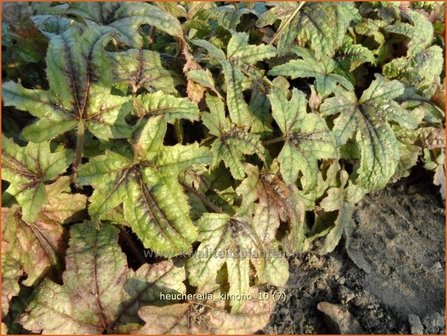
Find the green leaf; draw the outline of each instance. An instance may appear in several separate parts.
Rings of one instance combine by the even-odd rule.
[[[443,57],[442,48],[435,45],[431,45],[433,41],[434,31],[433,24],[422,14],[413,10],[409,10],[405,12],[404,16],[408,18],[412,24],[402,22],[398,22],[385,28],[385,31],[405,36],[409,39],[407,55],[404,57],[396,58],[384,65],[383,70],[384,75],[391,79],[395,78],[414,87],[428,98],[432,97],[441,81],[440,77],[443,67]]]
[[[250,263],[248,258],[238,256],[239,251],[235,250],[236,257],[230,257],[226,259],[226,263],[228,275],[229,288],[228,293],[230,297],[231,305],[232,307],[231,312],[234,313],[239,312],[243,304],[243,300],[239,299],[243,297],[249,293],[250,286],[249,281]]]
[[[145,246],[160,254],[169,256],[178,254],[187,253],[196,237],[196,230],[189,217],[189,205],[177,182],[173,180],[166,180],[153,178],[149,179],[143,177],[141,182],[133,181],[128,183],[126,191],[126,198],[124,202],[124,214],[125,218],[130,224],[133,230],[140,238]],[[150,183],[151,189],[144,185]]]
[[[254,252],[265,253],[263,246],[252,227],[248,224],[237,218],[233,218],[226,214],[210,213],[205,213],[199,220],[197,224],[199,232],[198,239],[201,243],[199,247],[187,262],[186,266],[190,283],[194,286],[200,287],[216,279],[217,272],[226,264],[228,275],[229,289],[228,294],[233,313],[240,311],[244,302],[241,298],[250,293],[249,279],[250,273],[250,266],[249,268],[250,257]],[[264,259],[265,255],[260,256]]]
[[[265,151],[260,140],[260,136],[250,133],[244,129],[231,124],[230,120],[225,117],[224,105],[220,99],[212,96],[208,95],[206,99],[207,104],[211,112],[206,112],[202,113],[202,118],[205,125],[209,129],[211,134],[217,137],[211,146],[211,151],[213,154],[213,162],[212,166],[215,167],[222,161],[226,164],[224,165],[229,168],[233,177],[239,180],[243,179],[245,175],[242,163],[245,155],[257,154],[263,160]]]
[[[130,49],[123,52],[110,52],[109,55],[114,73],[114,78],[117,83],[124,83],[129,84],[134,94],[140,89],[143,88],[150,92],[154,92],[159,90],[171,94],[176,94],[177,92],[175,88],[174,81],[170,73],[162,65],[160,57],[160,54],[154,51],[138,49]]]
[[[3,84],[3,97],[5,106],[14,106],[18,109],[29,112],[40,120],[24,129],[24,134],[28,140],[35,142],[41,142],[49,139],[78,127],[78,138],[84,138],[83,129],[86,128],[97,137],[102,140],[107,140],[111,138],[124,138],[129,136],[131,130],[124,118],[130,111],[129,98],[111,95],[112,77],[111,71],[104,46],[112,37],[109,29],[87,29],[82,32],[76,28],[70,28],[60,35],[53,35],[50,40],[46,59],[49,91],[26,89],[20,84],[10,81]],[[82,152],[82,148],[78,148],[77,152]],[[55,127],[46,127],[53,124]]]
[[[408,84],[414,87],[428,98],[432,97],[441,81],[440,77],[442,70],[443,56],[442,49],[438,46],[432,46],[413,55],[394,59],[390,62],[384,65],[383,72],[385,76],[391,79],[395,78],[400,80],[404,83]]]
[[[261,14],[257,22],[257,27],[263,27],[269,25],[273,25],[278,20],[282,21],[273,38],[278,40],[278,52],[279,56],[285,55],[293,44],[297,36],[298,31],[297,26],[300,19],[299,12],[306,3],[291,3],[286,2],[282,3],[278,3],[269,10]]]
[[[220,49],[208,41],[204,40],[192,40],[194,41],[190,41],[195,45],[205,49],[208,52],[209,56],[219,62],[227,61],[226,60],[226,56],[224,52]]]
[[[211,151],[214,157],[212,166],[216,167],[220,161],[224,162],[225,166],[229,168],[232,175],[235,179],[241,180],[245,175],[242,164],[244,155],[257,154],[263,158],[264,149],[261,144],[259,136],[246,132],[234,127],[234,128],[225,133],[222,134],[220,138],[216,139],[211,146]]]
[[[300,171],[303,176],[300,180],[302,186],[305,191],[311,190],[315,188],[317,184],[318,159],[322,159],[337,158],[337,153],[334,137],[326,125],[325,120],[318,115],[313,113],[307,113],[307,101],[303,92],[293,88],[291,97],[288,101],[286,93],[278,86],[274,86],[269,96],[272,107],[272,114],[280,129],[283,134],[285,141],[284,145],[278,157],[281,175],[287,184],[294,184],[298,177]]]
[[[242,83],[244,79],[244,76],[240,68],[235,64],[231,62],[226,61],[222,63],[223,71],[226,83],[226,89],[227,91],[226,100],[231,121],[238,126],[251,126],[252,117],[249,110],[248,105],[244,99]]]
[[[232,62],[235,62],[239,64],[248,64],[253,65],[260,61],[274,57],[276,54],[276,50],[273,46],[269,45],[259,44],[261,45],[250,45],[248,41],[249,35],[246,33],[238,32],[240,33],[233,33],[233,34],[227,46],[227,59]]]
[[[45,190],[45,184],[52,181],[65,172],[71,160],[72,155],[71,151],[62,150],[52,153],[48,142],[43,142],[39,144],[30,143],[25,147],[21,147],[17,145],[10,139],[2,137],[3,155],[3,173],[2,178],[10,183],[7,192],[16,198],[22,209],[23,215],[23,219],[28,222],[33,222],[43,205],[48,201],[47,194]]]
[[[434,33],[433,25],[423,14],[413,10],[408,10],[402,15],[410,20],[411,24],[400,21],[392,25],[388,25],[384,30],[390,33],[398,34],[403,35],[409,38],[410,40],[408,44],[408,52],[409,56],[414,55],[430,46],[432,42]]]
[[[315,87],[318,93],[322,96],[327,96],[332,93],[336,85],[339,84],[348,90],[353,90],[353,87],[349,80],[337,74],[333,73],[335,69],[335,61],[328,57],[324,57],[320,60],[315,59],[312,53],[303,48],[294,49],[295,53],[302,59],[292,60],[287,63],[273,67],[269,72],[269,75],[277,76],[279,75],[292,77],[290,79],[303,78],[315,78]]]
[[[404,88],[400,82],[387,80],[376,74],[376,78],[358,101],[353,93],[340,90],[335,97],[327,99],[320,107],[320,111],[326,115],[340,114],[334,121],[333,131],[339,145],[346,144],[348,140],[354,137],[360,149],[360,165],[357,171],[358,176],[357,183],[367,189],[378,189],[383,188],[394,174],[399,158],[398,143],[389,123],[393,121],[407,128],[417,128],[417,123],[408,112],[393,100],[403,94]]]
[[[135,272],[131,271],[126,264],[126,255],[122,253],[117,241],[118,229],[110,225],[102,225],[100,230],[96,230],[92,223],[86,222],[82,224],[75,224],[70,230],[70,239],[66,259],[66,269],[63,275],[63,285],[59,285],[46,278],[37,289],[35,296],[21,317],[20,321],[25,328],[35,333],[54,334],[86,334],[112,332],[120,325],[139,322],[138,318],[135,314],[140,306],[150,304],[159,304],[160,293],[169,294],[186,292],[182,282],[185,278],[184,268],[175,267],[171,261],[167,261],[150,266],[145,265]]]
[[[134,101],[135,113],[139,118],[146,116],[150,117],[153,116],[162,116],[166,121],[171,123],[178,119],[187,119],[192,121],[199,119],[199,110],[197,104],[186,98],[178,98],[160,91],[159,92],[142,94],[136,97]]]
[[[70,131],[76,128],[77,122],[73,120],[51,120],[46,118],[44,119],[40,119],[30,126],[25,128],[22,133],[24,138],[34,142],[40,143],[45,141],[49,139],[52,139],[59,135]]]
[[[218,23],[223,27],[231,31],[235,31],[237,27],[240,22],[243,15],[251,13],[255,15],[255,12],[247,8],[236,7],[231,4],[229,5],[219,6],[210,10],[210,14],[217,19]]]
[[[244,98],[242,85],[245,77],[241,69],[241,65],[253,65],[259,61],[273,57],[276,53],[275,48],[261,44],[256,46],[248,44],[248,33],[234,33],[228,43],[226,55],[218,48],[207,41],[201,40],[197,40],[193,41],[194,44],[207,50],[210,56],[220,63],[225,78],[227,95],[226,100],[231,121],[237,125],[251,127],[253,117]]]
[[[436,91],[438,85],[441,81],[440,76],[442,71],[443,57],[442,49],[436,45],[431,45],[433,42],[433,25],[423,14],[409,9],[405,14],[409,19],[412,24],[400,22],[386,27],[386,31],[405,36],[409,39],[407,55],[403,57],[396,58],[384,65],[383,70],[384,75],[391,79],[395,78],[414,87],[428,98],[432,97]]]
[[[321,254],[327,254],[332,252],[338,244],[343,234],[347,232],[349,226],[352,220],[352,216],[355,209],[354,204],[358,202],[363,196],[365,192],[361,187],[357,186],[350,181],[348,181],[349,175],[345,170],[339,170],[340,182],[340,186],[332,187],[327,190],[327,195],[320,203],[321,206],[326,212],[339,211],[333,227],[324,239],[323,245],[320,251]],[[338,169],[341,169],[337,162]]]
[[[94,192],[90,199],[91,203],[89,210],[90,215],[96,219],[100,218],[112,209],[123,203],[124,209],[124,216],[126,220],[145,246],[161,254],[170,256],[187,252],[196,236],[196,230],[189,216],[189,206],[186,198],[177,179],[180,173],[192,166],[209,163],[211,159],[209,151],[205,148],[199,148],[198,144],[187,145],[163,146],[163,140],[166,130],[166,121],[159,115],[149,119],[142,131],[134,148],[134,159],[132,160],[116,153],[110,152],[92,159],[79,170],[79,183],[83,185],[90,184],[94,187]]]
[[[70,5],[67,14],[79,16],[90,26],[98,28],[98,26],[106,26],[117,31],[120,35],[120,40],[132,48],[140,48],[143,43],[143,39],[137,30],[143,25],[150,25],[172,36],[181,37],[183,34],[180,23],[176,18],[154,5],[146,3],[101,3],[74,3]]]
[[[278,41],[278,52],[280,56],[287,54],[298,38],[301,44],[309,43],[311,48],[319,59],[322,55],[333,56],[337,48],[341,46],[346,31],[350,23],[358,17],[358,12],[354,3],[321,2],[315,3],[311,2],[291,3],[283,2],[285,3],[278,3],[271,9],[260,16],[258,23],[259,27],[272,24],[277,20],[282,20],[276,34]]]
[[[207,282],[215,278],[218,270],[224,265],[225,261],[224,255],[231,242],[231,231],[227,229],[227,224],[230,218],[227,214],[214,214],[208,213],[203,215],[197,224],[199,229],[199,239],[202,243],[198,248],[193,257],[188,260],[187,264],[188,276],[190,281],[193,286],[198,286]]]
[[[409,175],[412,167],[417,163],[419,157],[422,153],[421,148],[417,145],[422,143],[422,146],[430,148],[429,144],[425,143],[423,133],[427,129],[420,127],[414,130],[410,130],[397,125],[392,125],[392,128],[398,141],[400,155],[399,162],[392,180],[396,180]],[[408,112],[412,113],[416,120],[420,123],[424,117],[424,109],[423,104]],[[442,137],[445,137],[443,133]]]
[[[217,94],[220,95],[217,90],[216,87],[214,79],[212,76],[211,72],[207,69],[198,69],[194,70],[191,70],[186,73],[187,79],[196,83],[211,90]]]
[[[361,44],[355,44],[351,38],[345,38],[344,42],[340,49],[337,52],[334,59],[335,63],[335,68],[334,72],[340,75],[350,79],[355,84],[355,78],[352,73],[356,68],[365,63],[376,64],[376,60],[373,52],[369,49]]]
[[[31,18],[36,27],[45,35],[49,38],[51,38],[55,35],[61,34],[71,27],[71,26],[75,25],[75,21],[69,18],[64,17],[59,15],[49,15],[33,15]]]
[[[256,76],[252,77],[253,81],[250,85],[251,87],[251,94],[249,104],[249,109],[253,116],[253,121],[251,127],[251,132],[255,134],[259,134],[263,138],[272,135],[273,128],[272,124],[271,107],[270,102],[266,94],[268,92],[269,82],[264,76],[263,72]]]
[[[348,227],[352,220],[352,216],[354,212],[355,207],[351,204],[346,202],[343,202],[341,207],[338,210],[338,215],[334,226],[325,238],[324,244],[320,253],[324,255],[330,253],[335,249],[339,242],[342,236],[347,230]]]
[[[163,3],[154,3],[164,11],[177,18],[181,17],[185,18],[189,14],[190,14],[189,8],[185,8],[185,7],[176,3],[170,3],[167,2]]]
[[[206,102],[210,112],[202,112],[202,120],[204,124],[208,129],[211,135],[218,137],[226,131],[231,128],[231,122],[225,115],[225,106],[222,100],[219,99],[210,95],[206,95]]]
[[[284,255],[284,252],[279,250],[277,243],[270,245],[267,249],[267,255],[265,261],[265,265],[259,268],[259,264],[264,263],[264,261],[259,262],[259,259],[252,259],[252,263],[254,263],[258,273],[260,283],[264,283],[280,287],[284,286],[287,282],[289,278],[289,263],[287,259]]]

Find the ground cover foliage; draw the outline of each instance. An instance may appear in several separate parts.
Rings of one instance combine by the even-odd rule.
[[[237,3],[180,2],[149,3],[137,2],[3,4],[2,41],[3,61],[2,166],[2,302],[3,332],[56,334],[73,333],[219,333],[252,333],[265,327],[275,305],[273,290],[286,284],[289,274],[287,255],[305,252],[319,239],[321,255],[333,252],[351,221],[355,205],[367,194],[408,175],[416,163],[433,172],[434,183],[444,188],[444,4],[408,2],[329,3],[315,2]]]

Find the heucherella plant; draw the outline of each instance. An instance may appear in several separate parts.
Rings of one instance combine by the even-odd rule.
[[[266,326],[275,306],[271,290],[287,285],[289,274],[288,255],[313,250],[322,254],[330,254],[349,231],[356,205],[368,192],[378,190],[407,175],[417,163],[434,172],[434,183],[445,189],[445,158],[443,57],[444,4],[324,2],[298,2],[264,3],[156,2],[118,2],[5,4],[2,41],[3,53],[2,177],[3,181],[2,228],[2,332],[57,334],[137,333],[144,334],[230,334],[253,333]]]

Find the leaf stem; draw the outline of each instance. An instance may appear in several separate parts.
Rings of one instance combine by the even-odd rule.
[[[306,2],[307,1],[304,1],[300,3],[296,9],[287,20],[280,28],[275,34],[271,41],[270,40],[269,45],[273,44],[274,41],[276,41],[282,32],[290,23],[293,19],[298,13],[302,7]]]
[[[200,192],[194,188],[190,186],[185,182],[181,179],[179,179],[180,184],[189,192],[191,192],[195,196],[210,210],[211,210],[216,213],[223,213],[225,212],[212,202],[204,195]]]
[[[174,123],[175,133],[177,140],[178,143],[182,144],[184,140],[184,134],[182,126],[181,120],[176,120]]]
[[[204,146],[210,146],[213,141],[214,141],[216,137],[214,136],[208,136],[208,137],[202,140],[201,145]]]
[[[148,38],[147,36],[148,40],[147,47],[148,49],[154,41],[154,36],[155,30],[153,26],[151,26],[149,31],[148,34]]]
[[[79,166],[81,162],[84,146],[85,125],[83,121],[78,122],[77,137],[75,156],[73,165],[74,179],[76,179]]]
[[[143,264],[147,263],[146,259],[139,249],[138,249],[133,240],[132,240],[124,226],[120,226],[121,235],[122,237],[125,241],[127,245],[130,249],[135,258],[137,259],[139,263]]]
[[[429,99],[421,98],[422,99],[413,98],[408,100],[413,100],[427,103],[431,105],[443,116],[445,115],[445,113],[444,109],[443,109],[434,102]]]
[[[281,136],[279,137],[264,141],[263,144],[264,146],[273,144],[284,141],[287,139],[283,136]]]

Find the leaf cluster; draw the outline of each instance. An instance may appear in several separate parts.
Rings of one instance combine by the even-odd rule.
[[[435,183],[444,187],[444,147],[443,22],[444,5],[427,5],[390,2],[338,2],[218,3],[203,2],[74,2],[70,3],[8,4],[3,13],[3,103],[2,314],[8,331],[51,334],[98,333],[186,334],[191,333],[248,334],[264,328],[275,306],[266,294],[271,288],[285,286],[289,276],[288,256],[314,248],[323,255],[333,251],[349,227],[355,207],[364,195],[408,175],[418,162],[435,172]]]

